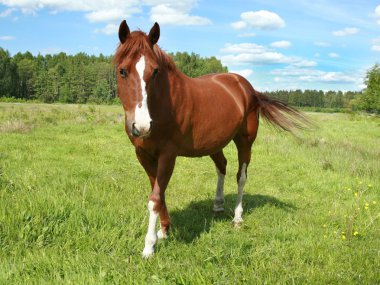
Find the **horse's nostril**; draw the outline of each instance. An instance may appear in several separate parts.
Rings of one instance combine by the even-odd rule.
[[[132,135],[136,137],[139,137],[140,135],[140,133],[138,129],[136,128],[135,123],[132,123]]]
[[[153,123],[153,121],[150,121],[150,126],[149,131],[151,131]]]

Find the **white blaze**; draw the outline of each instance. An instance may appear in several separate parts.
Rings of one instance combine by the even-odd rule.
[[[142,102],[136,105],[135,112],[135,127],[140,131],[146,131],[146,132],[150,129],[151,119],[149,113],[147,102],[146,84],[143,78],[145,67],[145,59],[143,55],[139,60],[136,65],[136,69],[139,75],[140,79],[141,88],[142,94]]]

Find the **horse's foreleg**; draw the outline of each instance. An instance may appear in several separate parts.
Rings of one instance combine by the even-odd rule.
[[[140,163],[143,167],[149,178],[149,179],[151,186],[152,191],[156,180],[158,164],[158,162],[156,158],[148,154],[148,153],[141,149],[136,149],[136,155]]]
[[[215,197],[213,209],[214,212],[220,212],[224,211],[224,180],[226,173],[226,169],[227,161],[222,151],[219,152],[214,154],[210,156],[214,162],[216,167],[216,171],[218,176],[218,178]]]
[[[153,202],[149,201],[148,203],[149,217],[149,221],[148,230],[147,234],[145,238],[145,247],[143,252],[143,256],[148,257],[153,253],[153,247],[157,240],[157,236],[155,230],[158,214],[153,210],[154,206]],[[157,175],[158,162],[157,159],[147,153],[141,149],[136,149],[136,154],[139,161],[148,175],[151,186],[152,192],[153,190]]]
[[[150,195],[148,204],[149,216],[149,222],[147,234],[145,238],[145,246],[142,254],[145,258],[151,256],[154,252],[154,246],[158,238],[165,238],[170,225],[170,218],[166,207],[165,198],[165,191],[171,176],[174,168],[175,160],[176,156],[170,153],[164,153],[159,156],[158,161],[157,175],[156,178],[151,195]],[[155,230],[158,216],[160,216],[161,228],[157,234]]]

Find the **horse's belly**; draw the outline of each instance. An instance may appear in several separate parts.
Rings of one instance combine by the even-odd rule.
[[[181,156],[192,157],[196,157],[207,156],[215,153],[223,149],[231,140],[232,139],[229,139],[222,142],[220,141],[210,142],[210,144],[206,145],[200,145],[191,147],[189,144],[189,146],[185,146],[180,149],[179,154]]]
[[[180,153],[181,156],[203,156],[212,154],[217,152],[224,148],[234,137],[237,132],[240,128],[241,124],[241,120],[231,120],[226,122],[221,121],[217,123],[209,122],[204,123],[194,127],[191,132],[181,144]]]

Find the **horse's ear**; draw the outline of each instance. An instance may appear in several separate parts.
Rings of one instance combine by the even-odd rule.
[[[126,22],[126,20],[123,20],[120,25],[119,28],[119,38],[121,43],[123,44],[127,39],[130,33],[129,27],[128,26]]]
[[[148,36],[151,43],[153,45],[157,43],[159,39],[160,35],[160,28],[158,23],[156,21],[155,23],[151,29]]]

